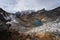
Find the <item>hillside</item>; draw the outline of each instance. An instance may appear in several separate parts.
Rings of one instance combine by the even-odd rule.
[[[10,34],[8,36],[8,40],[60,40],[60,7],[56,7],[58,8],[55,8],[51,10],[46,10],[44,9],[36,11],[29,10],[20,12],[17,12],[13,14],[14,13],[9,13],[7,12],[9,16],[7,16],[11,18],[11,21],[8,21],[7,24],[11,24],[11,25],[7,31],[6,34]],[[2,31],[2,33],[4,32],[6,31]],[[3,36],[7,36],[5,35],[4,35]],[[7,18],[7,17],[6,16],[6,18]],[[3,38],[4,37],[2,37],[2,38]]]

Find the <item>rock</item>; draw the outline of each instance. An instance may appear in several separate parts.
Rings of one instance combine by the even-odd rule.
[[[60,40],[60,36],[55,36],[57,35],[50,33],[52,32],[39,32],[31,34],[27,34],[27,35],[21,32],[19,34],[18,31],[14,31],[10,33],[9,40]]]
[[[0,31],[7,30],[10,26],[10,24],[5,24],[9,21],[11,21],[9,17],[8,19],[9,16],[8,13],[1,8],[0,9]]]

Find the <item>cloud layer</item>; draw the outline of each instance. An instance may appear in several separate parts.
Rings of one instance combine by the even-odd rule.
[[[47,10],[52,9],[56,7],[60,6],[60,0],[0,0],[0,7],[9,12],[13,12],[25,10],[38,10],[44,8],[49,9]]]

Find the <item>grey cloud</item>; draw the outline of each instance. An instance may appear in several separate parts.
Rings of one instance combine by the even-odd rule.
[[[0,0],[0,7],[1,7],[7,11],[12,12],[20,11],[25,10],[31,9],[32,10],[39,10],[43,8],[46,8],[47,10],[52,9],[56,7],[60,6],[60,0]]]

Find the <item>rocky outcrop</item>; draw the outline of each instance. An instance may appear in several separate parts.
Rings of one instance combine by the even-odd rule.
[[[4,11],[1,7],[0,10],[0,31],[7,30],[9,28],[10,24],[5,24],[9,21],[11,21],[11,19],[9,17],[8,12]]]
[[[21,32],[20,33],[17,31],[11,30],[10,33],[9,38],[8,36],[8,40],[60,40],[60,36],[55,35],[54,33],[46,32],[39,32],[31,34],[25,34]]]

